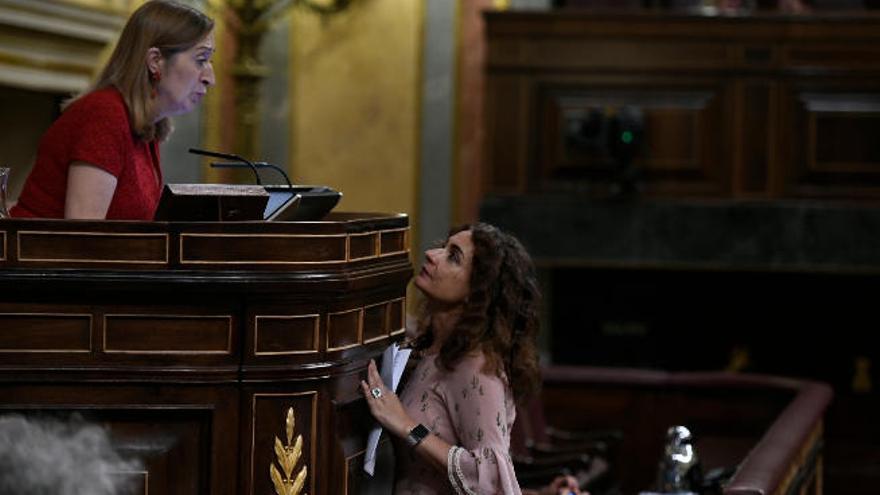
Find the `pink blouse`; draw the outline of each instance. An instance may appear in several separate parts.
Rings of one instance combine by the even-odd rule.
[[[447,473],[442,473],[413,451],[402,441],[395,442],[397,465],[395,495],[466,494],[521,494],[509,453],[510,433],[515,417],[515,408],[511,392],[505,379],[481,371],[486,357],[481,353],[475,353],[462,359],[451,372],[445,371],[433,356],[424,357],[412,371],[400,398],[405,409],[414,420],[423,424],[433,433],[452,446],[447,457]]]

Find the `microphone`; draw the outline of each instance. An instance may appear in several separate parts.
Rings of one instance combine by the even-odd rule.
[[[286,182],[289,189],[293,189],[293,185],[289,177],[284,170],[277,166],[266,162],[253,162],[252,166],[258,169],[269,168],[280,174]],[[242,163],[236,162],[212,162],[209,166],[217,168],[240,168],[244,166]]]
[[[242,163],[247,165],[253,172],[257,185],[262,185],[259,173],[255,164],[239,155],[215,152],[194,148],[189,148],[189,152],[194,154],[235,161],[239,163],[231,166],[241,166]],[[212,162],[211,166],[216,166]]]

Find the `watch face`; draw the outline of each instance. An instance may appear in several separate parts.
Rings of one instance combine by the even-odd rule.
[[[422,424],[417,424],[409,433],[407,438],[409,442],[413,447],[417,445],[431,432]]]

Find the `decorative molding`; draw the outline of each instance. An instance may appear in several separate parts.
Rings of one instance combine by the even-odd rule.
[[[409,240],[410,230],[407,226],[406,228],[384,230],[380,231],[379,250],[379,257],[384,257],[402,254],[409,254],[410,251],[409,246]],[[385,237],[390,236],[396,234],[402,234],[401,243],[402,249],[385,252],[381,252],[382,243]]]
[[[102,349],[104,353],[111,354],[158,355],[227,355],[232,353],[232,342],[233,328],[232,315],[192,315],[170,314],[104,314],[102,332]],[[144,319],[177,319],[226,320],[226,344],[225,349],[204,350],[184,349],[112,349],[107,347],[108,321],[115,318]]]
[[[363,307],[350,309],[336,312],[330,312],[327,314],[326,349],[328,352],[344,350],[355,347],[363,343]],[[354,312],[358,312],[356,325],[357,325],[355,341],[351,343],[340,346],[335,346],[331,347],[331,335],[333,328],[332,321],[334,316],[347,314]]]
[[[344,475],[343,480],[343,494],[348,495],[349,491],[349,474],[351,467],[351,461],[357,459],[358,461],[355,467],[363,466],[363,462],[362,458],[365,457],[366,449],[362,449],[345,458],[345,468],[343,471]],[[384,434],[380,439],[379,443],[381,444],[387,441],[388,436]]]
[[[318,353],[320,314],[307,314],[305,315],[256,315],[254,319],[254,356],[276,356],[306,354]],[[306,319],[304,318],[314,319],[313,334],[313,340],[314,346],[310,349],[306,349],[283,351],[259,351],[259,328],[260,320],[283,320]]]
[[[76,93],[85,89],[97,67],[102,50],[115,39],[125,22],[128,2],[116,1],[114,7],[100,8],[94,5],[79,5],[73,2],[63,2],[47,0],[0,0],[0,84],[30,90],[60,93]]]
[[[356,261],[370,259],[377,257],[381,247],[380,244],[380,236],[379,231],[372,231],[363,233],[351,234],[348,239],[347,252],[347,257],[349,261]],[[362,256],[355,256],[352,252],[351,244],[356,239],[369,237],[371,236],[374,238],[370,241],[372,245],[370,254]]]
[[[327,313],[327,326],[325,338],[326,342],[326,351],[331,352],[349,349],[357,346],[374,342],[390,337],[398,335],[405,332],[405,297],[400,297],[359,307],[341,311]],[[332,316],[343,315],[353,312],[358,312],[357,319],[357,333],[356,342],[339,346],[331,346],[331,334],[333,330],[332,320]],[[387,334],[383,328],[383,334],[378,336],[366,339],[364,335],[365,315],[368,309],[384,305],[384,315],[385,325],[389,328]],[[398,302],[401,306],[400,322],[391,322],[392,314],[392,308]],[[398,328],[393,327],[399,324]]]
[[[19,231],[16,240],[17,253],[19,262],[46,262],[69,263],[112,264],[154,264],[167,265],[169,261],[169,233],[121,233],[99,232],[53,231]],[[41,236],[48,237],[56,237],[69,236],[71,241],[79,237],[80,242],[85,238],[92,238],[103,237],[118,240],[123,240],[127,238],[140,238],[146,240],[150,238],[157,240],[164,240],[164,253],[162,257],[155,259],[144,258],[118,259],[74,257],[64,258],[50,258],[26,255],[22,249],[22,238],[28,236],[36,238]]]
[[[254,393],[251,398],[251,422],[250,475],[251,483],[248,491],[249,495],[255,495],[254,490],[255,468],[255,447],[257,431],[256,421],[257,399],[267,399],[300,398],[304,397],[310,400],[311,414],[311,423],[309,426],[310,438],[309,443],[311,447],[309,465],[315,466],[317,451],[317,399],[318,395],[317,391],[310,391],[294,393]],[[309,482],[311,492],[314,493],[314,477],[310,477]]]
[[[270,462],[269,473],[277,495],[300,495],[307,476],[307,466],[303,466],[293,478],[293,472],[300,460],[302,453],[302,447],[303,439],[300,433],[293,442],[293,437],[295,430],[295,419],[293,407],[288,407],[285,422],[286,444],[282,444],[280,439],[275,435],[274,450],[277,462]],[[280,472],[276,463],[282,467]]]
[[[47,313],[25,312],[0,312],[0,320],[4,317],[24,317],[47,318],[76,318],[88,320],[88,347],[84,349],[75,349],[71,348],[67,349],[50,348],[42,349],[28,348],[6,349],[0,349],[0,353],[4,354],[13,353],[22,353],[35,354],[48,353],[57,354],[61,353],[78,354],[87,354],[92,352],[93,348],[93,315],[86,313]]]
[[[179,235],[179,256],[180,264],[190,265],[201,264],[246,265],[258,264],[263,265],[315,265],[341,263],[347,261],[348,249],[347,234],[312,235],[304,234],[208,234],[183,233]],[[187,251],[185,245],[185,240],[203,238],[215,241],[219,239],[242,239],[246,241],[258,238],[273,238],[282,240],[305,239],[332,239],[339,238],[343,239],[344,249],[341,257],[322,260],[276,260],[242,259],[231,260],[221,259],[199,259],[187,258]]]

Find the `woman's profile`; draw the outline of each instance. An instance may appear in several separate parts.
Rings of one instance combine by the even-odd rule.
[[[399,398],[382,383],[374,363],[370,363],[366,380],[360,384],[372,415],[393,436],[396,456],[395,494],[521,494],[509,452],[511,427],[515,419],[515,403],[531,396],[539,381],[536,339],[540,295],[532,262],[522,245],[513,237],[488,224],[475,224],[453,230],[442,247],[429,250],[414,283],[426,298],[413,344],[413,354],[422,356],[410,373]],[[560,478],[547,488],[546,493],[578,493],[569,478]]]
[[[186,113],[195,108],[215,81],[211,58],[214,51],[213,21],[198,10],[170,0],[149,0],[130,16],[108,61],[90,89],[66,104],[62,113],[41,138],[35,162],[17,203],[10,213],[15,217],[152,220],[163,186],[158,145],[171,133],[170,117]]]

